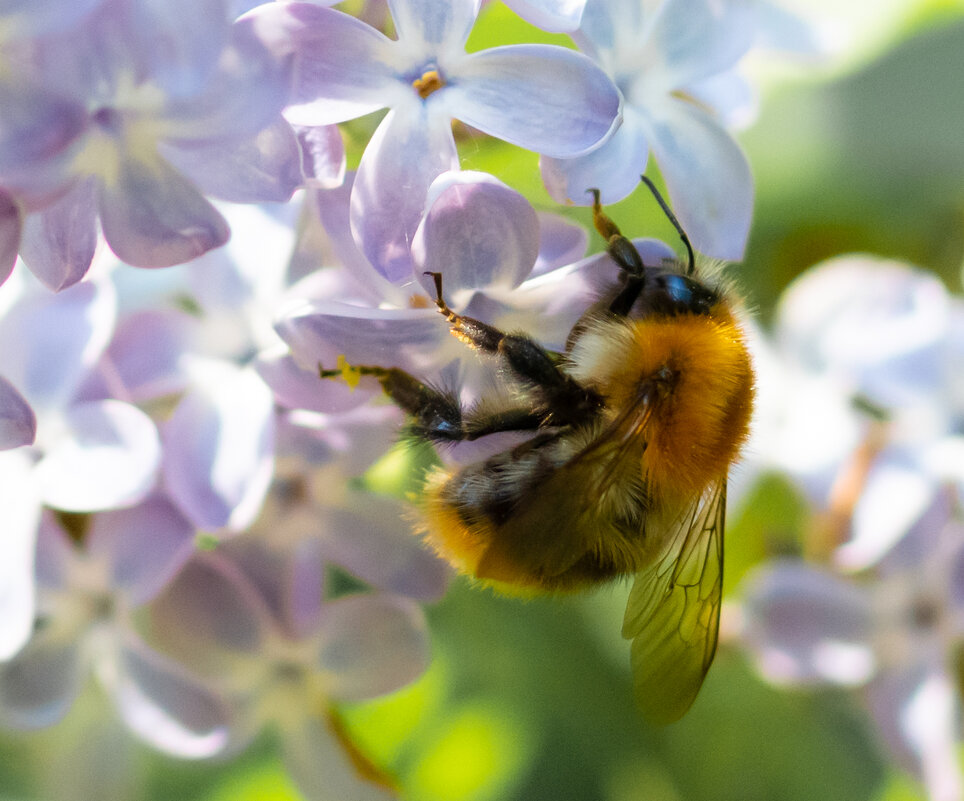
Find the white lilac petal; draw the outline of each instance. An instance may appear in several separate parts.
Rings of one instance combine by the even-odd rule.
[[[878,563],[914,529],[919,537],[934,537],[941,529],[917,529],[915,523],[936,504],[938,509],[946,503],[935,481],[908,463],[900,452],[888,451],[881,455],[871,467],[853,512],[850,539],[835,551],[834,564],[844,569],[854,571],[864,569]],[[927,545],[910,542],[905,544],[900,557],[890,561],[893,566],[899,565],[919,554],[921,550],[927,550]]]
[[[28,403],[12,384],[0,375],[0,450],[16,448],[33,443],[36,432],[36,416]]]
[[[385,595],[349,595],[328,603],[324,609],[321,621],[322,633],[318,655],[318,666],[329,678],[332,697],[345,701],[367,699],[396,690],[417,678],[426,668],[430,659],[427,626],[419,605],[408,599]]]
[[[189,670],[206,679],[225,680],[225,684],[232,684],[231,679],[244,683],[252,678],[251,670],[261,662],[272,627],[271,618],[255,587],[233,562],[215,553],[199,553],[183,567],[161,593],[145,607],[150,624],[150,644],[181,662]]]
[[[856,586],[837,576],[800,563],[777,562],[759,569],[746,580],[743,606],[744,626],[741,638],[754,657],[758,669],[767,680],[780,684],[811,684],[827,682],[847,686],[862,685],[875,673],[876,661],[870,644],[872,621],[869,597]]]
[[[568,32],[573,31],[579,27],[583,12],[586,5],[586,0],[507,0],[506,4],[516,12],[522,18],[534,25],[550,32]]]
[[[10,275],[16,262],[21,245],[21,236],[23,225],[22,213],[19,206],[7,192],[0,190],[0,284],[4,283]]]
[[[228,10],[226,0],[141,0],[131,6],[133,17],[132,31],[142,34],[136,38],[140,57],[145,62],[152,81],[165,91],[177,96],[196,95],[203,87],[214,67],[218,57],[229,38]]]
[[[495,137],[548,156],[570,158],[589,152],[615,131],[621,118],[622,98],[611,79],[586,56],[560,47],[532,44],[492,48],[474,53],[465,58],[445,90],[444,104],[451,116]]]
[[[241,530],[252,521],[259,511],[273,472],[274,433],[274,407],[271,392],[252,369],[239,370],[224,363],[198,365],[195,384],[183,397],[164,430],[165,451],[163,471],[169,494],[197,528]]]
[[[31,634],[35,611],[34,567],[36,538],[41,512],[41,501],[33,479],[29,456],[21,451],[0,452],[0,506],[4,511],[4,533],[0,540],[0,660],[9,659],[26,643]]]
[[[129,264],[144,267],[165,267],[189,261],[227,242],[230,232],[227,223],[214,207],[203,197],[195,186],[158,157],[149,163],[131,157],[122,161],[116,179],[102,186],[99,195],[99,211],[105,238],[116,255]]]
[[[112,587],[125,594],[133,605],[144,603],[156,595],[190,557],[194,549],[195,529],[171,502],[161,495],[154,495],[136,506],[126,509],[103,512],[94,517],[87,535],[87,549],[93,557],[102,557],[110,567]]]
[[[780,4],[763,0],[754,0],[753,7],[756,25],[755,47],[776,51],[782,54],[810,58],[828,55],[833,47],[832,43],[833,37],[830,31],[794,14]]]
[[[416,231],[412,243],[412,255],[418,279],[430,298],[435,294],[434,283],[424,272],[440,273],[443,277],[443,290],[449,303],[459,304],[454,298],[461,292],[491,287],[513,288],[519,285],[531,271],[537,255],[539,242],[538,219],[530,203],[520,194],[488,174],[469,171],[445,172],[436,178],[429,189],[426,213]]]
[[[740,147],[716,121],[691,104],[671,97],[659,103],[650,103],[651,114],[647,122],[650,145],[665,181],[675,213],[695,248],[709,256],[731,260],[742,259],[752,215],[753,183],[748,163]]]
[[[657,3],[634,0],[592,0],[587,3],[582,15],[579,28],[572,35],[578,47],[607,69],[614,71],[619,67],[624,54],[638,51],[646,36],[644,21],[649,23],[650,13],[658,7]]]
[[[557,202],[564,203],[573,202],[579,205],[588,205],[592,203],[592,196],[588,190],[592,188],[599,189],[601,202],[605,204],[617,202],[630,194],[637,188],[648,161],[649,145],[639,114],[634,108],[627,106],[624,110],[623,123],[610,139],[597,149],[587,154],[570,159],[555,159],[543,156],[540,160],[543,181],[549,193]]]
[[[651,86],[657,82],[663,91],[678,89],[732,67],[752,45],[755,33],[754,5],[750,3],[738,2],[717,2],[713,0],[666,0],[654,17],[647,44],[646,53],[640,56],[646,62],[652,61],[654,66],[640,76],[640,81]]]
[[[82,381],[100,358],[113,332],[116,314],[116,296],[109,284],[87,281],[55,294],[38,287],[36,291],[27,291],[0,319],[0,342],[19,342],[21,347],[0,349],[0,373],[14,384],[41,417],[48,409],[63,409],[74,396]]]
[[[52,725],[64,717],[78,694],[82,677],[79,648],[75,639],[58,634],[52,625],[38,631],[26,646],[9,661],[0,662],[0,717],[6,726],[18,729],[35,729]]]
[[[21,256],[28,267],[50,290],[59,291],[80,281],[87,273],[93,260],[98,240],[95,198],[95,182],[93,178],[81,179],[65,194],[54,203],[41,211],[27,216],[24,226]]]
[[[361,387],[352,388],[342,381],[321,379],[316,371],[303,370],[288,353],[260,356],[255,363],[255,368],[260,376],[271,389],[277,403],[289,409],[303,409],[331,414],[349,410],[365,403],[372,398],[372,394]]]
[[[186,672],[182,667],[154,652],[131,636],[121,649],[117,674],[109,684],[108,689],[124,722],[139,738],[165,753],[182,758],[195,759],[209,758],[222,752],[228,744],[232,714],[225,702],[208,686]]]
[[[397,797],[397,793],[363,778],[351,756],[351,745],[342,742],[343,733],[336,731],[332,722],[318,711],[312,716],[300,715],[297,725],[293,722],[281,730],[281,744],[284,762],[293,780],[305,798],[321,801],[340,801],[345,798],[354,801],[389,801]]]
[[[253,20],[258,33],[278,57],[289,60],[293,71],[291,92],[285,114],[292,123],[303,125],[327,125],[352,119],[385,107],[399,87],[399,79],[391,62],[394,43],[374,28],[342,12],[307,3],[268,3],[245,18]]]
[[[757,117],[759,108],[759,97],[750,83],[737,69],[710,76],[685,88],[684,94],[698,103],[712,110],[720,124],[729,130],[746,128]]]
[[[837,257],[822,263],[795,280],[783,295],[777,311],[778,342],[804,364],[816,370],[828,370],[858,379],[862,391],[875,393],[877,403],[899,405],[911,399],[914,393],[935,393],[944,373],[940,350],[947,334],[951,308],[948,293],[938,278],[904,264],[863,255]]]
[[[302,150],[305,175],[312,184],[322,189],[333,189],[344,184],[346,173],[346,162],[344,144],[341,133],[337,125],[323,125],[321,126],[300,126],[296,128],[296,134]]]
[[[398,500],[353,492],[339,508],[326,510],[326,536],[325,553],[328,558],[372,586],[426,602],[440,600],[447,586],[449,571],[444,562],[424,547],[406,520],[407,513],[403,504]]]
[[[287,202],[303,181],[300,147],[291,126],[280,116],[277,121],[250,137],[231,142],[215,142],[208,145],[174,146],[160,147],[165,156],[178,170],[191,177],[204,192],[220,199],[238,203]]]
[[[585,228],[560,215],[549,212],[538,212],[539,228],[539,252],[529,278],[548,273],[581,259],[585,254],[589,238],[588,233]]]
[[[425,103],[412,101],[393,108],[379,125],[365,149],[356,175],[351,197],[350,220],[353,233],[367,259],[385,278],[396,284],[406,283],[412,276],[411,241],[425,208],[426,195],[431,182],[442,172],[458,169],[458,157],[451,129],[448,105],[440,101]]]
[[[926,787],[928,798],[934,801],[958,801],[964,791],[964,782],[957,754],[957,744],[960,708],[954,683],[942,668],[935,665],[918,664],[880,675],[868,686],[868,702],[875,722],[891,754]]]
[[[416,53],[434,52],[444,61],[447,54],[461,52],[478,14],[481,0],[387,0],[395,26],[399,42],[404,44],[406,49]]]
[[[360,476],[380,458],[397,439],[404,415],[395,404],[367,404],[337,415],[326,415],[300,411],[295,411],[288,415],[284,431],[286,452],[300,455],[312,464],[322,464],[335,458],[339,459],[339,467],[346,476]]]
[[[349,365],[372,365],[410,369],[428,365],[437,351],[451,338],[441,316],[433,309],[372,309],[333,302],[316,302],[286,316],[276,324],[276,331],[288,345],[299,364],[321,366],[326,369],[335,369],[338,356],[344,356]]]
[[[132,405],[121,401],[103,400],[74,405],[64,413],[67,432],[49,446],[34,470],[45,504],[61,510],[84,512],[124,507],[136,503],[148,493],[154,485],[161,457],[159,437],[153,421],[144,413]]]
[[[150,400],[179,392],[185,388],[187,377],[181,367],[181,360],[198,329],[198,320],[186,312],[170,309],[153,309],[133,313],[122,319],[117,327],[115,336],[106,353],[106,367],[120,383],[132,401]]]
[[[161,137],[184,143],[229,142],[251,137],[275,121],[288,99],[287,76],[284,68],[262,39],[253,18],[242,18],[229,27],[229,45],[219,52],[218,66],[207,76],[200,90],[181,97],[168,96],[162,112],[156,120]]]

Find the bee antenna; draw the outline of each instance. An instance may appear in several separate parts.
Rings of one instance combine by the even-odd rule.
[[[649,189],[669,220],[677,231],[686,248],[688,256],[687,275],[693,275],[695,267],[695,260],[694,251],[687,235],[675,215],[666,202],[659,191],[651,180],[646,175],[640,175],[641,180]]]

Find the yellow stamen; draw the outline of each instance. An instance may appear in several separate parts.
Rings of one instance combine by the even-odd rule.
[[[425,99],[434,92],[441,88],[445,85],[444,81],[437,70],[433,69],[427,71],[419,78],[414,81],[412,87],[417,91],[421,98]]]
[[[341,371],[341,376],[350,389],[354,390],[357,386],[362,375],[361,371],[357,368],[351,366],[343,354],[338,356],[336,364],[336,369]]]

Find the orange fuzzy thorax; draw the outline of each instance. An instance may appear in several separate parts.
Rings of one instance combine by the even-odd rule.
[[[655,501],[673,502],[700,494],[710,483],[724,475],[738,455],[748,435],[753,395],[753,374],[743,335],[727,309],[720,303],[711,315],[686,314],[675,316],[601,322],[590,328],[572,347],[570,374],[602,394],[616,413],[636,403],[639,388],[666,369],[672,377],[654,407],[653,415],[643,434],[647,444],[643,459],[647,486]]]

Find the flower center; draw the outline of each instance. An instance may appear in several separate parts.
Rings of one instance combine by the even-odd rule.
[[[444,86],[446,84],[437,69],[429,69],[412,83],[413,87],[422,99],[426,99],[433,93]]]

